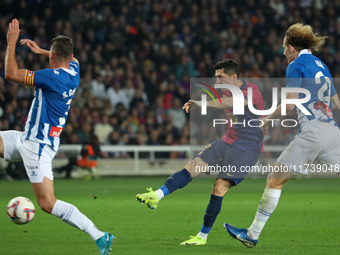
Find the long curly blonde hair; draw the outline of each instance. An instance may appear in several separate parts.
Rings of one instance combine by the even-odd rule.
[[[313,31],[312,27],[308,25],[304,25],[300,23],[298,23],[291,25],[287,30],[284,37],[286,38],[285,42],[286,46],[291,45],[297,50],[299,51],[303,49],[309,49],[313,51],[318,51],[320,48],[324,43],[327,36],[321,36],[317,33],[313,33]]]

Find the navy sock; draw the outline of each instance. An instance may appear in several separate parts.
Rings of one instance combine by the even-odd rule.
[[[209,233],[215,221],[215,220],[221,209],[223,197],[213,195],[212,193],[211,196],[210,201],[208,205],[205,213],[204,218],[203,224],[200,232],[207,234]]]
[[[183,188],[184,187],[193,179],[190,173],[185,168],[175,173],[168,178],[164,184],[160,189],[163,191],[164,195],[165,196],[171,193],[179,188]]]

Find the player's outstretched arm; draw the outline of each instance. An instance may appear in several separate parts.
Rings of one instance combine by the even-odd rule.
[[[45,57],[49,57],[50,51],[42,49],[41,49],[35,41],[28,39],[21,39],[20,42],[21,45],[27,45],[33,53],[45,56]]]
[[[7,44],[8,44],[5,56],[5,79],[9,80],[10,81],[25,84],[25,79],[26,71],[28,70],[23,69],[19,69],[17,63],[15,59],[15,50],[17,41],[20,33],[19,24],[18,20],[17,19],[13,19],[9,24],[7,36]]]

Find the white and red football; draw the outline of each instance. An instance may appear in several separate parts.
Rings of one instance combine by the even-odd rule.
[[[22,197],[18,197],[14,198],[8,203],[7,208],[7,214],[13,223],[21,225],[30,222],[33,218],[35,214],[35,209],[34,205],[28,198]]]

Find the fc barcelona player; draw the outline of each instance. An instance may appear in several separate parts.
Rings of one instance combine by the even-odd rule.
[[[10,81],[22,84],[31,87],[35,87],[34,99],[31,105],[24,132],[14,131],[0,131],[0,156],[9,161],[23,161],[28,176],[38,203],[42,210],[58,217],[67,223],[89,234],[98,246],[101,255],[109,254],[114,236],[105,232],[99,231],[93,223],[73,205],[55,198],[54,193],[52,166],[52,160],[56,155],[60,142],[60,135],[65,125],[71,102],[79,85],[79,63],[73,56],[73,44],[71,38],[64,36],[58,36],[53,39],[51,47],[49,51],[41,49],[35,42],[27,39],[21,40],[21,44],[28,46],[34,53],[49,57],[51,68],[41,70],[36,72],[18,68],[15,58],[15,50],[20,31],[18,19],[13,19],[9,26],[7,37],[8,44],[5,59],[5,78]]]
[[[191,180],[202,172],[196,170],[197,168],[206,169],[210,166],[231,166],[238,171],[228,172],[220,172],[214,184],[210,200],[205,213],[202,227],[198,234],[181,243],[181,245],[205,245],[210,231],[221,208],[223,197],[230,188],[239,184],[247,175],[247,171],[242,171],[242,167],[253,166],[258,160],[262,149],[263,133],[260,128],[240,125],[228,126],[228,130],[224,136],[208,145],[199,154],[180,171],[175,173],[167,179],[165,183],[158,190],[154,191],[150,188],[148,193],[139,194],[135,197],[142,203],[146,203],[150,209],[156,209],[160,200],[174,191],[187,185]],[[245,82],[239,79],[239,65],[233,60],[226,59],[217,63],[214,67],[217,80],[216,83],[223,84],[231,84],[241,89],[244,95],[245,114],[242,116],[237,116],[239,123],[245,121],[246,124],[251,119],[259,118],[248,110],[247,103],[248,98],[247,91],[250,86],[253,91],[253,103],[255,108],[259,110],[263,110],[263,99],[256,85],[252,83]],[[208,101],[206,106],[222,109],[224,109],[228,117],[229,124],[233,105],[233,98],[229,90],[222,91],[223,95],[222,99],[222,105],[216,106],[213,101]],[[191,107],[201,105],[198,101],[191,100],[185,104],[183,108],[188,112]]]

